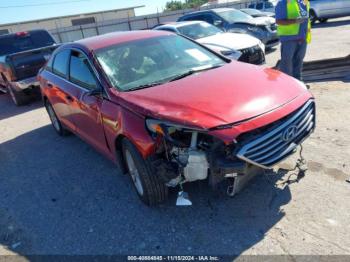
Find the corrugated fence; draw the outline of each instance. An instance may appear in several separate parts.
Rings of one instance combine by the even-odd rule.
[[[55,29],[50,31],[52,35],[56,38],[57,42],[63,43],[64,42],[69,42],[77,40],[84,38],[103,34],[118,31],[122,31],[139,30],[150,29],[158,24],[172,21],[176,21],[178,17],[190,12],[206,9],[209,9],[221,7],[230,7],[239,9],[247,7],[251,3],[257,1],[247,0],[241,0],[239,1],[235,1],[222,4],[211,5],[208,7],[203,7],[199,9],[191,9],[181,10],[170,12],[165,12],[142,16],[133,17],[128,19],[120,19],[101,22],[86,25],[78,26],[74,26],[62,28]]]

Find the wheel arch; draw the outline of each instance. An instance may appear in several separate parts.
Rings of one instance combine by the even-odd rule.
[[[116,137],[114,144],[115,151],[116,163],[122,173],[122,174],[126,174],[127,172],[126,164],[123,156],[122,147],[122,143],[123,139],[127,138],[128,139],[125,135],[121,134]]]

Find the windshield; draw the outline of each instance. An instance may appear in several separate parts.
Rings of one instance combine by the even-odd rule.
[[[18,34],[13,34],[5,35],[0,37],[0,56],[16,53],[29,50],[43,47],[53,45],[55,42],[49,33],[45,31],[36,31],[32,32]]]
[[[216,27],[207,23],[202,22],[204,23],[198,23],[182,26],[177,28],[180,33],[188,37],[196,40],[202,38],[222,33],[222,31]]]
[[[253,9],[242,9],[242,11],[250,15],[261,15],[262,14],[259,10]]]
[[[224,19],[230,23],[240,22],[244,21],[248,21],[252,19],[253,18],[249,15],[241,11],[237,10],[229,10],[231,11],[227,11],[219,12],[219,15],[224,18]]]
[[[274,5],[270,2],[265,2],[265,8],[274,8]]]
[[[167,82],[187,73],[216,67],[225,63],[224,60],[198,45],[189,40],[177,35],[171,35],[134,41],[105,48],[97,51],[96,54],[98,60],[113,86],[123,91],[133,90]]]

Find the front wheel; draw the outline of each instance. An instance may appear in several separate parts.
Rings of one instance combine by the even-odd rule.
[[[319,19],[320,23],[325,23],[329,20],[326,18],[321,18]]]
[[[318,19],[315,12],[316,11],[310,10],[309,14],[309,18],[311,22],[312,25],[314,25]]]
[[[122,143],[123,157],[129,174],[133,182],[136,191],[141,200],[147,205],[152,206],[159,204],[163,202],[167,199],[168,193],[168,189],[165,184],[161,182],[156,174],[152,165],[149,160],[143,158],[137,149],[129,140],[125,138]]]

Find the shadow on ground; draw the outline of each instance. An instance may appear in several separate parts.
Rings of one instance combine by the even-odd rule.
[[[120,175],[114,165],[75,136],[63,138],[57,136],[51,126],[45,126],[11,140],[0,145],[1,166],[0,171],[0,244],[20,255],[39,254],[196,254],[238,255],[263,239],[266,232],[285,216],[280,208],[291,200],[290,188],[279,189],[274,187],[274,183],[279,179],[279,175],[257,177],[247,188],[234,198],[230,198],[222,194],[213,194],[204,183],[191,184],[187,188],[193,202],[192,207],[175,207],[176,192],[172,193],[168,202],[156,208],[146,207],[139,201],[127,176]]]
[[[26,105],[20,106],[16,106],[13,102],[8,94],[3,94],[5,93],[0,92],[0,121],[29,111],[42,107],[43,103],[38,99],[33,99]]]

